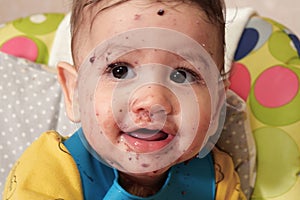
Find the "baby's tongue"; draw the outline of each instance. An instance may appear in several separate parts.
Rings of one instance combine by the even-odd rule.
[[[128,135],[129,135],[136,138],[143,140],[150,141],[157,141],[162,140],[167,138],[167,134],[159,130],[140,129],[133,132],[128,133]]]

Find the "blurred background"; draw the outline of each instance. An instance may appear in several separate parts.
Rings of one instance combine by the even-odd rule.
[[[236,0],[225,0],[227,7],[240,7],[249,6],[255,8],[260,15],[271,18],[285,25],[289,28],[299,36],[300,36],[300,0]],[[0,24],[16,18],[21,17],[27,16],[30,14],[37,14],[47,12],[67,12],[70,8],[72,0],[13,0],[15,1],[7,0],[0,0]]]

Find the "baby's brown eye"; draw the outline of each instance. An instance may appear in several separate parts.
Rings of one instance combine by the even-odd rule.
[[[178,83],[191,83],[195,81],[196,79],[195,75],[193,74],[195,73],[188,72],[191,70],[185,69],[176,69],[172,71],[170,75],[170,78],[173,82]]]
[[[109,65],[108,66],[108,72],[111,73],[112,76],[117,79],[129,79],[135,77],[135,73],[130,65],[126,63],[118,62],[117,63],[113,63]]]

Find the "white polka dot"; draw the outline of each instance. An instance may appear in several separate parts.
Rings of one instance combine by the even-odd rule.
[[[16,118],[16,114],[13,113],[12,116],[12,118]]]
[[[12,143],[11,142],[11,141],[8,141],[6,142],[9,147]]]
[[[9,130],[9,132],[13,132],[14,131],[12,127],[10,127]]]
[[[28,142],[27,141],[26,146],[30,146],[30,144],[32,143]]]
[[[18,150],[19,149],[21,151],[24,149],[23,146],[19,146]]]
[[[11,106],[13,105],[9,104],[6,106],[10,109],[13,107]]]
[[[0,86],[0,90],[3,90],[3,86],[1,84]]]
[[[235,145],[235,149],[239,149],[239,145]]]
[[[6,100],[4,99],[7,99],[7,97],[8,96],[4,95],[3,94],[2,99]]]
[[[21,135],[22,137],[26,137],[26,133],[22,132]]]
[[[41,106],[42,104],[41,100],[40,102],[39,100],[37,103],[38,106]]]
[[[15,90],[14,92],[13,90],[11,93],[12,96],[15,96],[16,94]]]
[[[36,14],[38,15],[34,15],[30,16],[30,21],[32,21],[32,22],[37,24],[42,23],[45,21],[46,21],[47,17],[45,15],[41,14]]]
[[[2,167],[0,170],[1,173],[4,173],[5,171],[4,167],[3,169]]]
[[[15,125],[19,128],[22,126],[20,125],[22,124],[18,123]]]
[[[13,164],[11,162],[8,166],[10,167],[8,168],[12,168],[13,166]]]
[[[15,82],[16,84],[20,84],[21,83],[19,79],[16,79]]]
[[[32,128],[30,130],[31,133],[34,133],[35,130]]]
[[[4,136],[6,135],[6,132],[1,132],[1,135]]]
[[[38,119],[38,115],[35,114],[33,117],[34,119]]]
[[[6,154],[2,157],[5,159],[8,159],[9,156]]]
[[[0,147],[1,151],[3,148],[3,146],[1,144]]]
[[[14,137],[14,140],[17,141],[18,141],[18,137]]]
[[[9,120],[6,118],[4,118],[4,122],[8,123]]]
[[[23,110],[24,109],[20,110],[20,114],[24,114],[26,112]]]
[[[2,77],[6,79],[8,76],[7,74],[3,74]]]
[[[28,124],[30,123],[30,120],[29,119],[25,119],[25,123]]]
[[[226,140],[225,142],[226,144],[230,144],[231,143],[230,140]]]
[[[38,126],[40,129],[44,127],[43,126],[42,124],[38,124]]]
[[[16,150],[12,150],[12,154],[15,155],[16,155]]]

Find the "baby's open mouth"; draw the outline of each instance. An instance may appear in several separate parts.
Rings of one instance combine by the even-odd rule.
[[[144,129],[139,129],[128,133],[126,133],[132,137],[142,140],[149,141],[158,141],[165,140],[168,136],[168,134],[160,130],[154,130],[146,129],[142,128]]]
[[[133,151],[139,153],[147,153],[156,151],[161,149],[167,145],[172,141],[175,136],[164,131],[165,130],[160,130],[156,129],[154,130],[143,128],[139,129],[138,129],[128,132],[124,132],[121,134],[124,139],[125,144],[128,146],[130,151]]]

